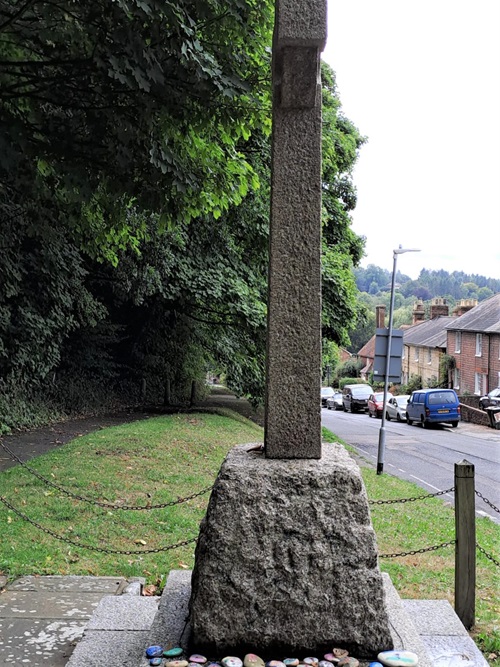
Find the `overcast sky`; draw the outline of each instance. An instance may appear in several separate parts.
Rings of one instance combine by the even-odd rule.
[[[420,248],[422,252],[399,255],[397,268],[415,279],[422,268],[474,273],[500,279],[500,0],[328,0],[328,42],[322,58],[336,71],[338,89],[344,113],[368,139],[362,150],[353,176],[358,192],[358,204],[353,214],[353,231],[367,237],[365,267],[369,262],[392,271],[392,249],[398,246]]]

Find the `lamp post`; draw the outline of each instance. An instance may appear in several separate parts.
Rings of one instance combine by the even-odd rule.
[[[387,405],[387,401],[389,378],[393,321],[394,298],[397,255],[409,252],[419,252],[419,249],[409,248],[403,248],[400,244],[398,248],[393,250],[393,268],[391,284],[391,293],[389,315],[389,320],[387,348],[386,355],[385,368],[383,406],[381,426],[379,433],[378,455],[377,464],[377,475],[383,472],[385,448],[385,420]]]

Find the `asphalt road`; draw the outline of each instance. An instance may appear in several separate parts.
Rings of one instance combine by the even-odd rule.
[[[465,459],[475,465],[475,488],[496,507],[500,509],[500,431],[488,427],[465,423],[461,423],[455,428],[437,425],[425,430],[419,425],[409,425],[391,420],[385,422],[386,439],[385,443],[384,472],[415,483],[430,493],[451,488],[454,484],[454,464]],[[365,460],[376,468],[381,420],[368,417],[365,413],[354,414],[322,408],[322,424],[346,442],[354,447]],[[476,512],[480,515],[487,515],[500,524],[500,514],[476,495]],[[453,504],[453,494],[447,494],[442,497]]]

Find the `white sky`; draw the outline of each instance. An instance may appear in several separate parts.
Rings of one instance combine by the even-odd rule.
[[[398,256],[397,269],[415,279],[422,268],[464,271],[500,279],[500,0],[328,0],[328,39],[323,58],[336,72],[338,89],[344,113],[369,140],[362,148],[354,174],[354,181],[358,191],[358,204],[352,216],[354,232],[367,236],[366,253],[362,266],[372,263],[392,271],[393,260],[392,249],[398,246],[420,248],[421,252]]]

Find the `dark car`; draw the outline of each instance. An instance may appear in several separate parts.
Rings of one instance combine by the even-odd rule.
[[[362,384],[352,384],[348,385],[345,385],[343,389],[343,408],[345,412],[350,411],[351,413],[363,411],[366,411],[368,403],[368,399],[371,394],[373,394],[373,390],[370,385]]]
[[[326,403],[327,408],[330,410],[334,409],[335,410],[343,410],[342,392],[335,392],[332,396],[327,398]]]
[[[490,391],[487,395],[480,398],[479,401],[480,408],[484,410],[488,407],[495,407],[500,406],[500,386]]]
[[[368,410],[369,417],[375,416],[376,417],[382,417],[383,412],[384,392],[378,392],[370,395],[367,406]]]

